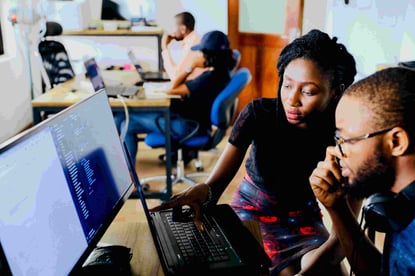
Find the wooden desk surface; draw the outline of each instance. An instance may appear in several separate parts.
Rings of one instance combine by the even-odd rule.
[[[75,86],[75,79],[71,79],[48,91],[32,100],[32,107],[66,107],[90,96],[93,91],[87,89],[80,89],[75,92],[72,92]],[[134,84],[141,79],[135,71],[102,70],[102,71],[105,82],[111,84],[116,83],[122,85],[129,85]],[[141,96],[136,96],[131,98],[125,99],[126,106],[135,107],[170,107],[170,99],[166,98],[152,98],[148,99]],[[110,105],[113,107],[123,107],[122,102],[118,99],[114,98],[110,98]]]
[[[138,30],[123,29],[119,29],[112,31],[108,31],[101,29],[90,30],[70,31],[65,31],[64,30],[63,35],[75,35],[106,36],[135,36],[156,35],[162,35],[163,31],[161,28],[153,27],[149,27]]]
[[[165,275],[159,260],[158,254],[153,241],[148,224],[142,221],[138,222],[114,221],[107,230],[100,242],[101,245],[121,245],[126,246],[132,249],[133,256],[130,262],[132,275],[156,275],[160,276]],[[261,242],[262,242],[259,226],[257,222],[253,221],[244,221],[244,223],[254,236]]]

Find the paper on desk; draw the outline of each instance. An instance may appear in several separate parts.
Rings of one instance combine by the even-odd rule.
[[[148,98],[180,98],[180,96],[176,95],[169,95],[165,93],[170,89],[170,82],[145,82],[143,85],[145,97]]]

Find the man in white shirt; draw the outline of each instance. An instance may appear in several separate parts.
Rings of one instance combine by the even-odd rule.
[[[192,14],[188,12],[182,12],[175,15],[176,23],[176,29],[173,33],[167,34],[163,36],[161,44],[162,48],[162,55],[164,68],[169,77],[173,82],[176,77],[178,73],[186,70],[192,60],[192,55],[198,54],[193,51],[191,51],[191,47],[199,43],[200,41],[200,37],[194,29],[195,24],[195,20]],[[181,47],[179,57],[176,61],[170,47],[172,41],[181,41]],[[187,79],[192,79],[202,72],[195,71],[191,72]]]

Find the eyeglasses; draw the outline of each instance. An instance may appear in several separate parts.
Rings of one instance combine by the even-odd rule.
[[[340,152],[342,156],[345,156],[344,153],[342,146],[342,145],[346,143],[350,143],[357,142],[363,140],[379,135],[386,133],[394,128],[393,126],[392,128],[390,128],[375,132],[372,133],[368,133],[363,135],[351,138],[345,139],[342,137],[338,137],[336,134],[334,137],[335,142],[338,147]]]

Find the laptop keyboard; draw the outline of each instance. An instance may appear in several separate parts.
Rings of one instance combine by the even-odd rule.
[[[205,217],[202,218],[202,222],[206,231],[200,231],[196,226],[194,222],[177,222],[173,221],[171,212],[169,213],[165,213],[173,234],[176,239],[185,262],[192,263],[203,263],[219,261],[225,261],[229,259],[226,249],[229,246],[227,242],[223,237],[216,223],[210,221]]]
[[[115,95],[120,95],[131,96],[137,93],[138,87],[134,86],[107,86],[106,89],[108,94]]]

